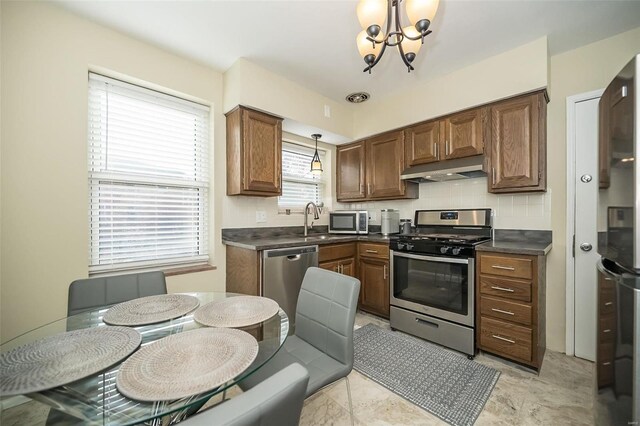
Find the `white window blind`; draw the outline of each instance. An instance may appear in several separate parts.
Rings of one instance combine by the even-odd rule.
[[[322,175],[319,176],[311,174],[310,169],[311,161],[315,150],[291,143],[283,142],[282,147],[282,195],[278,198],[278,208],[282,212],[288,209],[294,212],[302,212],[306,204],[311,201],[317,204],[323,201],[323,185]],[[321,162],[325,165],[325,159],[324,152],[319,151]]]
[[[204,262],[208,260],[208,180],[209,108],[199,104],[95,74],[89,73],[88,156],[90,199],[90,248],[89,271],[96,272],[141,268],[149,266]]]

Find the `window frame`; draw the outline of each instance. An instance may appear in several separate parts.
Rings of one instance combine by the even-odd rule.
[[[132,83],[89,70],[87,98],[89,105],[87,120],[88,195],[89,233],[89,256],[88,261],[89,275],[105,275],[113,272],[167,269],[200,265],[208,265],[210,246],[209,224],[210,214],[210,181],[212,174],[209,152],[213,130],[211,106],[182,97],[169,90],[165,91]],[[93,86],[103,84],[111,85],[116,93],[123,91],[138,101],[173,108],[199,117],[196,121],[204,126],[204,136],[199,136],[193,146],[193,150],[184,151],[186,155],[194,155],[193,176],[179,177],[162,176],[158,174],[139,172],[110,170],[105,159],[95,159],[106,155],[109,142],[102,129],[96,133],[92,125],[92,115],[91,106],[93,90],[102,90]],[[198,255],[164,257],[133,261],[112,261],[100,264],[100,212],[93,210],[100,206],[100,185],[131,185],[152,192],[157,190],[160,195],[164,191],[175,189],[179,190],[196,191],[197,205],[192,210],[197,216],[197,220],[191,220],[198,225],[197,237],[193,237]],[[98,134],[101,139],[97,142],[92,141],[92,137]],[[166,159],[171,162],[171,156],[166,154]],[[97,149],[103,150],[98,153],[93,152]],[[156,170],[160,170],[161,166],[156,166]],[[163,241],[161,237],[154,241]],[[170,142],[171,149],[176,149]]]
[[[328,157],[327,150],[318,147],[318,151],[324,170],[320,178],[316,181],[306,178],[285,177],[284,168],[282,175],[282,188],[284,193],[285,182],[292,182],[319,186],[319,201],[311,200],[317,203],[323,203],[326,196],[326,176],[327,171],[326,162]],[[284,152],[289,145],[289,151],[295,152],[309,156],[309,169],[315,148],[315,146],[289,140],[283,139],[281,149],[284,157]],[[304,206],[309,200],[304,201],[304,203],[299,206],[280,205],[282,196],[278,196],[277,202],[278,214],[304,214]],[[283,163],[284,166],[284,158]]]

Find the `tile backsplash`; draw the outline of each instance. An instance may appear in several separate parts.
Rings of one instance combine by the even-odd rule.
[[[315,222],[316,225],[328,225],[328,210],[351,209],[363,209],[375,213],[375,219],[370,222],[374,225],[380,225],[380,210],[390,208],[399,209],[401,218],[413,218],[415,210],[426,209],[492,208],[494,217],[493,227],[504,229],[533,229],[544,230],[551,229],[551,189],[545,193],[523,194],[492,194],[487,192],[487,177],[477,178],[444,182],[419,184],[420,198],[413,200],[401,200],[354,203],[338,203],[327,199],[320,220]],[[278,213],[277,197],[266,198],[254,197],[226,197],[223,203],[222,228],[290,226],[302,226],[303,216],[299,213],[285,215]],[[265,212],[265,222],[256,223],[256,212]]]
[[[413,218],[415,210],[426,209],[491,208],[494,216],[493,223],[494,228],[511,229],[551,229],[551,192],[549,188],[546,193],[520,194],[492,194],[487,192],[487,177],[420,184],[420,198],[413,200],[382,201],[358,203],[338,203],[336,209],[362,209],[376,212],[375,219],[370,223],[380,225],[380,209],[397,208],[400,212],[400,218]]]

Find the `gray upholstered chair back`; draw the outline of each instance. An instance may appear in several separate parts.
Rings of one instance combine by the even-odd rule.
[[[190,426],[229,425],[256,426],[298,426],[309,378],[307,370],[299,364],[295,363],[281,370],[246,392],[207,410],[203,411],[180,422],[181,425]]]
[[[77,280],[71,283],[68,294],[68,316],[73,315],[105,305],[119,303],[141,297],[163,294],[167,293],[164,272],[149,272],[106,277],[83,279]]]
[[[306,271],[297,303],[295,335],[343,364],[348,365],[350,370],[353,365],[353,331],[360,285],[359,279],[310,266]]]

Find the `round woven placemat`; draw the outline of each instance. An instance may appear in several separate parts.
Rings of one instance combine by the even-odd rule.
[[[141,342],[141,334],[134,329],[123,327],[102,326],[53,335],[19,347],[0,355],[0,394],[8,396],[42,391],[60,386],[87,377],[111,366],[126,357],[137,349]]]
[[[103,318],[104,322],[111,325],[134,326],[152,324],[172,319],[177,318],[188,313],[199,306],[199,300],[193,296],[181,294],[164,294],[139,298],[118,304],[107,310]]]
[[[165,401],[179,399],[208,391],[232,379],[247,369],[256,358],[258,351],[258,344],[255,338],[246,332],[234,329],[202,328],[163,338],[141,349],[123,363],[117,375],[116,384],[120,393],[132,399],[143,401]]]
[[[214,327],[246,327],[259,323],[268,319],[275,315],[279,310],[278,303],[271,299],[257,296],[237,296],[211,302],[204,305],[197,309],[194,315],[194,320],[203,325]]]

